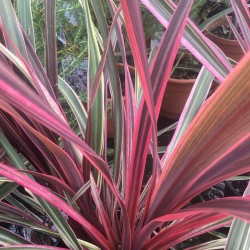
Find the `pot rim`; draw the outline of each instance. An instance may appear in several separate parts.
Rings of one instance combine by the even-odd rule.
[[[168,83],[179,84],[183,84],[181,85],[186,84],[194,84],[194,82],[195,82],[197,78],[189,79],[182,79],[172,78],[170,77],[168,81]]]
[[[239,44],[237,40],[233,40],[220,37],[212,33],[211,30],[212,30],[217,27],[221,26],[223,24],[228,24],[228,22],[225,16],[223,16],[215,20],[207,26],[204,32],[207,37],[209,38],[209,36],[212,37],[221,43],[229,44],[233,46],[237,46]]]

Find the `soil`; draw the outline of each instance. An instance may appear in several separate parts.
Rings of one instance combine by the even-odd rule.
[[[206,0],[205,3],[198,7],[198,10],[197,17],[195,17],[195,21],[200,24],[206,20],[206,19],[211,17],[219,13],[227,8],[227,4],[226,3],[210,0]]]
[[[193,79],[197,78],[198,75],[202,65],[190,54],[178,54],[176,60],[175,58],[174,68],[175,68],[172,74],[171,73],[171,78],[178,79]]]
[[[230,25],[225,25],[217,27],[212,30],[211,29],[211,33],[215,35],[216,36],[226,39],[232,40],[236,40],[235,36],[234,36],[230,27]],[[243,36],[239,28],[237,28],[237,31],[241,36],[243,39]]]

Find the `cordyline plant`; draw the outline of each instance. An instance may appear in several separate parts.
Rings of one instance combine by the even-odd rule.
[[[14,9],[10,1],[2,1],[0,11],[1,42],[0,47],[0,134],[1,154],[0,217],[2,222],[23,226],[25,232],[30,232],[30,237],[18,235],[0,226],[0,242],[4,249],[55,249],[60,247],[53,246],[55,239],[61,239],[69,249],[169,249],[190,238],[231,224],[233,217],[250,222],[250,199],[247,192],[244,197],[230,197],[189,205],[192,199],[208,188],[229,178],[250,171],[250,77],[250,52],[233,68],[223,53],[205,37],[188,17],[193,1],[181,0],[177,5],[173,1],[153,0],[136,0],[106,1],[113,19],[111,26],[107,25],[101,0],[80,1],[87,26],[88,36],[88,102],[86,111],[77,96],[63,80],[57,77],[56,36],[55,27],[55,0],[46,1],[46,23],[45,32],[46,64],[44,69],[36,55],[31,13],[31,0],[18,0]],[[203,65],[200,73],[180,118],[172,141],[160,157],[157,145],[157,121],[164,92],[180,44],[186,47]],[[151,53],[148,64],[140,7],[142,3],[166,29],[159,48]],[[232,6],[242,30],[245,46],[249,52],[250,19],[246,1],[234,0]],[[107,144],[107,91],[111,92],[115,128],[114,143],[114,160],[108,163],[106,158]],[[64,95],[75,115],[79,129],[77,133],[71,129],[57,98],[59,91]],[[124,32],[128,36],[137,74],[134,83],[130,75],[124,43]],[[125,75],[125,93],[123,99],[116,61],[114,51],[119,51],[122,56]],[[225,238],[205,244],[196,249],[208,249],[225,246]],[[144,179],[147,155],[152,155],[152,174],[148,180]],[[215,93],[205,101],[214,77],[221,83]]]

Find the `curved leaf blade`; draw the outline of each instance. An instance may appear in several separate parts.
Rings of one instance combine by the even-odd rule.
[[[188,22],[185,30],[183,34],[182,43],[185,47],[189,49],[192,54],[205,66],[206,66],[209,71],[221,81],[225,78],[232,69],[232,67],[229,63],[223,52],[218,52],[214,45],[205,37],[192,21],[188,19]],[[171,1],[155,0],[142,0],[142,2],[162,24],[164,26],[167,28],[172,14],[175,8],[175,4]]]
[[[236,153],[235,162],[235,166],[240,166],[243,172],[247,167],[243,162],[241,166],[241,156],[247,163],[247,153],[245,150],[249,140],[249,129],[250,115],[248,106],[250,99],[250,81],[248,74],[250,67],[250,52],[241,61],[229,76],[225,82],[219,87],[215,93],[203,106],[173,152],[167,163],[151,197],[151,210],[149,218],[164,211],[171,211],[178,203],[181,207],[180,200],[184,199],[182,205],[185,205],[188,200],[187,194],[191,197],[199,190],[203,187],[204,189],[213,185],[213,180],[215,184],[226,178],[230,177],[230,173],[229,169],[222,174],[221,170],[225,169],[222,164],[226,164],[232,154]],[[170,207],[166,206],[163,210],[162,204],[165,196],[173,200]],[[225,139],[230,135],[230,143],[225,145]],[[234,165],[231,160],[232,176],[234,175]],[[212,166],[219,166],[216,171]],[[242,152],[237,149],[244,148]],[[232,135],[232,131],[236,133]],[[214,179],[210,179],[212,175]],[[198,186],[194,187],[195,183]],[[223,162],[223,156],[225,161]]]
[[[93,238],[97,240],[104,249],[112,249],[111,245],[110,244],[100,232],[90,223],[70,206],[55,195],[39,184],[31,179],[18,172],[12,168],[0,163],[0,174],[12,180],[28,189],[33,193],[42,199],[44,199],[44,203],[46,201],[62,211],[67,214],[75,220],[79,222],[88,232]],[[53,208],[50,213],[54,213]]]
[[[27,240],[25,240],[25,239],[2,227],[0,227],[0,244],[4,246],[6,246],[16,244],[30,244],[32,243]]]

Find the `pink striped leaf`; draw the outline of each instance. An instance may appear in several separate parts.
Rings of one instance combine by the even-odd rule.
[[[93,238],[95,238],[104,249],[112,249],[111,245],[110,244],[107,240],[96,228],[77,212],[71,207],[51,192],[39,184],[35,181],[25,176],[12,168],[0,163],[0,174],[3,176],[7,177],[8,179],[12,180],[30,190],[31,192],[47,201],[54,206],[67,214],[82,225],[88,232]]]
[[[249,51],[250,49],[250,16],[249,9],[245,0],[240,0],[232,1],[232,0],[230,1],[235,14],[241,31],[243,35],[246,46],[248,49]]]
[[[67,248],[56,247],[52,246],[48,246],[33,244],[35,245],[23,244],[15,244],[11,245],[2,247],[0,247],[0,249],[4,249],[9,250],[7,249],[14,250],[30,250],[34,249],[41,250],[67,250]]]
[[[157,58],[152,63],[151,69],[152,73],[151,78],[154,83],[154,87],[153,91],[156,110],[157,111],[156,115],[158,116],[162,97],[170,74],[171,68],[181,40],[181,33],[184,29],[185,25],[185,21],[188,15],[192,2],[181,1],[168,29],[164,36],[160,47],[157,53]],[[127,199],[129,212],[134,220],[137,212],[137,208],[143,176],[145,168],[146,157],[148,153],[150,139],[151,137],[151,125],[149,115],[146,106],[142,103],[136,117],[135,129],[135,133],[138,133],[138,137],[133,138],[132,160],[133,172],[129,176],[127,187],[127,193],[130,195],[126,197]],[[136,183],[133,179],[139,180]]]
[[[142,249],[155,249],[163,246],[170,248],[177,244],[186,240],[194,237],[198,235],[213,231],[213,230],[227,226],[231,223],[232,219],[229,217],[225,219],[225,215],[219,214],[212,214],[206,215],[208,214],[201,213],[196,215],[185,218],[185,220],[176,221],[176,222],[160,231],[158,234],[147,242],[145,244]]]
[[[229,197],[227,198],[223,198],[216,200],[209,201],[197,204],[178,211],[174,213],[170,213],[152,220],[147,224],[145,225],[137,236],[137,239],[146,239],[150,236],[150,232],[154,230],[163,222],[179,220],[186,219],[193,216],[198,216],[203,214],[208,217],[208,221],[210,216],[214,217],[215,213],[223,216],[219,217],[222,219],[230,216],[234,216],[249,222],[250,220],[250,215],[249,211],[250,205],[250,197]],[[193,222],[196,227],[202,227],[207,225],[202,224],[202,219],[201,222],[194,220]],[[179,232],[175,230],[176,234]],[[241,204],[241,206],[238,205]],[[185,225],[184,228],[185,231]]]
[[[186,28],[183,34],[182,43],[209,71],[221,81],[223,80],[232,69],[232,68],[228,61],[226,57],[222,55],[223,53],[218,52],[214,45],[210,42],[192,21],[188,19]],[[167,28],[173,12],[176,6],[173,1],[153,0],[142,0],[142,2],[151,12],[158,20],[163,26]]]
[[[48,78],[51,84],[55,94],[57,97],[58,87],[58,71],[57,52],[56,23],[56,1],[54,0],[50,0],[52,1],[46,1],[45,4],[45,13],[46,17],[45,32],[45,41],[46,63],[46,70]]]
[[[250,67],[250,53],[248,53],[226,80],[223,85],[219,87],[215,94],[205,103],[185,133],[166,164],[153,193],[148,218],[152,219],[160,214],[168,213],[185,205],[191,197],[205,189],[231,176],[249,171],[249,155],[247,150],[250,142],[250,133],[249,129],[250,117],[249,107],[250,103],[250,81],[248,75]],[[163,205],[166,198],[172,200],[165,206]]]
[[[0,227],[0,239],[1,245],[6,246],[16,244],[26,244],[32,246],[32,243],[27,240],[26,240],[20,236],[2,227]]]
[[[246,53],[247,53],[248,49],[240,35],[236,28],[231,20],[227,15],[226,17],[231,29],[232,30],[234,35],[239,43],[239,45],[240,45],[243,52]]]

